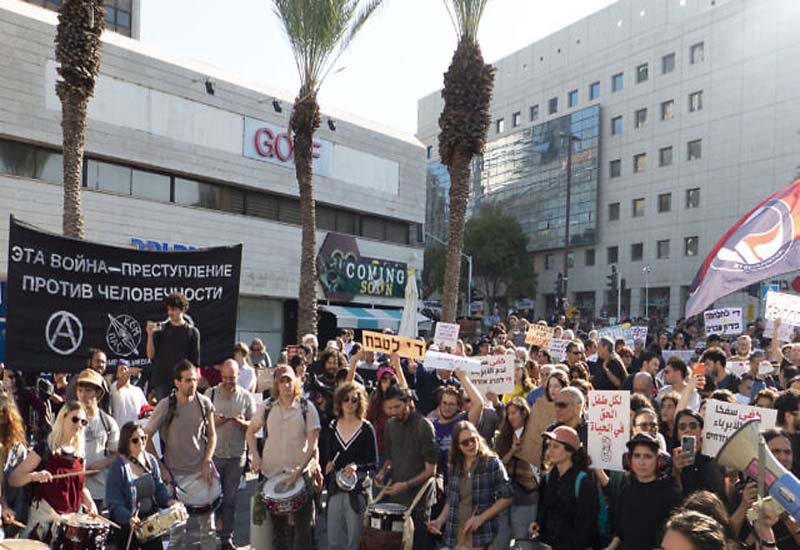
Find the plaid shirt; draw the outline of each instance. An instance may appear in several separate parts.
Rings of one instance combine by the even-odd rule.
[[[498,500],[504,498],[513,498],[513,488],[503,464],[498,457],[494,456],[479,457],[472,474],[472,498],[473,506],[478,508],[476,514],[480,514],[489,508]],[[459,530],[458,517],[460,499],[459,488],[459,480],[463,474],[460,466],[455,466],[451,469],[447,492],[447,500],[449,508],[445,531],[444,541],[446,546],[455,547]],[[481,525],[479,529],[473,532],[472,545],[482,547],[491,544],[497,536],[499,524],[497,515]]]

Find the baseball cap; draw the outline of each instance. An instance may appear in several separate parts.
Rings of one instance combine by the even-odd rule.
[[[284,377],[289,377],[293,381],[297,379],[296,375],[294,371],[290,366],[283,365],[276,368],[274,374],[273,379],[276,381],[280,381]]]
[[[642,444],[646,445],[650,447],[657,452],[659,451],[660,447],[658,439],[649,433],[643,432],[637,434],[626,443],[628,450],[632,452],[632,450],[635,445]]]
[[[386,375],[395,376],[395,372],[393,368],[389,366],[385,366],[380,368],[377,372],[377,376],[376,377],[379,382],[383,376]]]
[[[566,426],[559,426],[549,432],[544,432],[542,435],[543,438],[554,440],[567,446],[574,450],[579,450],[582,446],[578,433],[573,428]]]
[[[126,359],[119,359],[117,362],[117,366],[123,365],[127,367],[130,367],[130,364],[128,360]]]

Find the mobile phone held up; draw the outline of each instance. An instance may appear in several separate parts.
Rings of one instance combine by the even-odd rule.
[[[681,441],[681,457],[690,457],[690,463],[694,464],[695,459],[696,445],[696,437],[693,435],[683,435]]]

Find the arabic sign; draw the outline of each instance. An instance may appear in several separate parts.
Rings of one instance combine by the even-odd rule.
[[[742,308],[723,308],[721,309],[708,310],[704,312],[705,331],[707,335],[717,334],[728,335],[737,335],[741,334],[743,330],[742,315]]]
[[[746,373],[750,371],[750,365],[749,361],[734,361],[728,360],[726,363],[726,369],[737,377],[740,378]]]
[[[511,355],[490,355],[479,357],[481,365],[480,368],[480,373],[470,374],[470,379],[480,392],[484,395],[488,392],[492,392],[496,394],[503,394],[512,393],[514,389],[514,380],[515,358]]]
[[[566,348],[570,341],[571,340],[565,339],[558,339],[554,338],[550,340],[549,351],[552,359],[559,361],[564,361],[566,357]]]
[[[388,354],[395,352],[401,357],[415,360],[422,358],[425,354],[425,343],[420,340],[395,335],[385,334],[378,332],[364,330],[362,333],[362,345],[365,351],[370,351]]]
[[[767,293],[765,318],[771,320],[780,319],[784,323],[796,326],[800,325],[800,296],[770,291]]]
[[[588,426],[588,452],[593,467],[619,471],[623,471],[623,459],[630,432],[630,393],[626,391],[589,391]]]
[[[709,400],[706,405],[706,409],[704,423],[702,453],[711,457],[715,457],[725,442],[747,421],[755,418],[761,420],[761,429],[766,430],[775,427],[777,411],[773,409],[769,409],[733,403]]]
[[[787,323],[781,322],[778,329],[777,339],[781,342],[791,342],[794,337],[795,327]],[[764,327],[763,336],[766,338],[774,338],[774,326],[773,322],[766,322]]]
[[[440,349],[444,349],[444,347],[455,349],[457,345],[460,326],[459,324],[455,324],[440,322],[436,322],[435,333],[433,341]]]
[[[607,337],[615,342],[619,339],[623,339],[628,347],[633,348],[636,340],[640,340],[644,343],[647,338],[648,330],[648,326],[633,326],[629,323],[624,323],[598,329],[598,337]]]
[[[477,358],[460,356],[432,351],[428,351],[425,355],[423,364],[424,368],[432,370],[445,370],[452,371],[458,369],[470,374],[480,374],[481,370],[481,361]]]
[[[525,338],[525,344],[536,346],[542,348],[549,348],[550,342],[553,336],[554,328],[548,326],[537,324],[529,325]]]

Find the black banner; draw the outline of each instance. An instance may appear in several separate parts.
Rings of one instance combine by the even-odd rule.
[[[201,365],[214,365],[231,356],[235,337],[242,245],[176,252],[158,252],[121,248],[67,238],[41,231],[12,218],[10,225],[8,268],[6,364],[13,369],[41,372],[75,372],[85,368],[88,349],[94,347],[106,351],[110,362],[120,358],[128,359],[133,367],[147,365],[145,328],[147,321],[167,321],[165,301],[168,294],[175,291],[182,292],[191,303],[186,318],[201,332]]]

